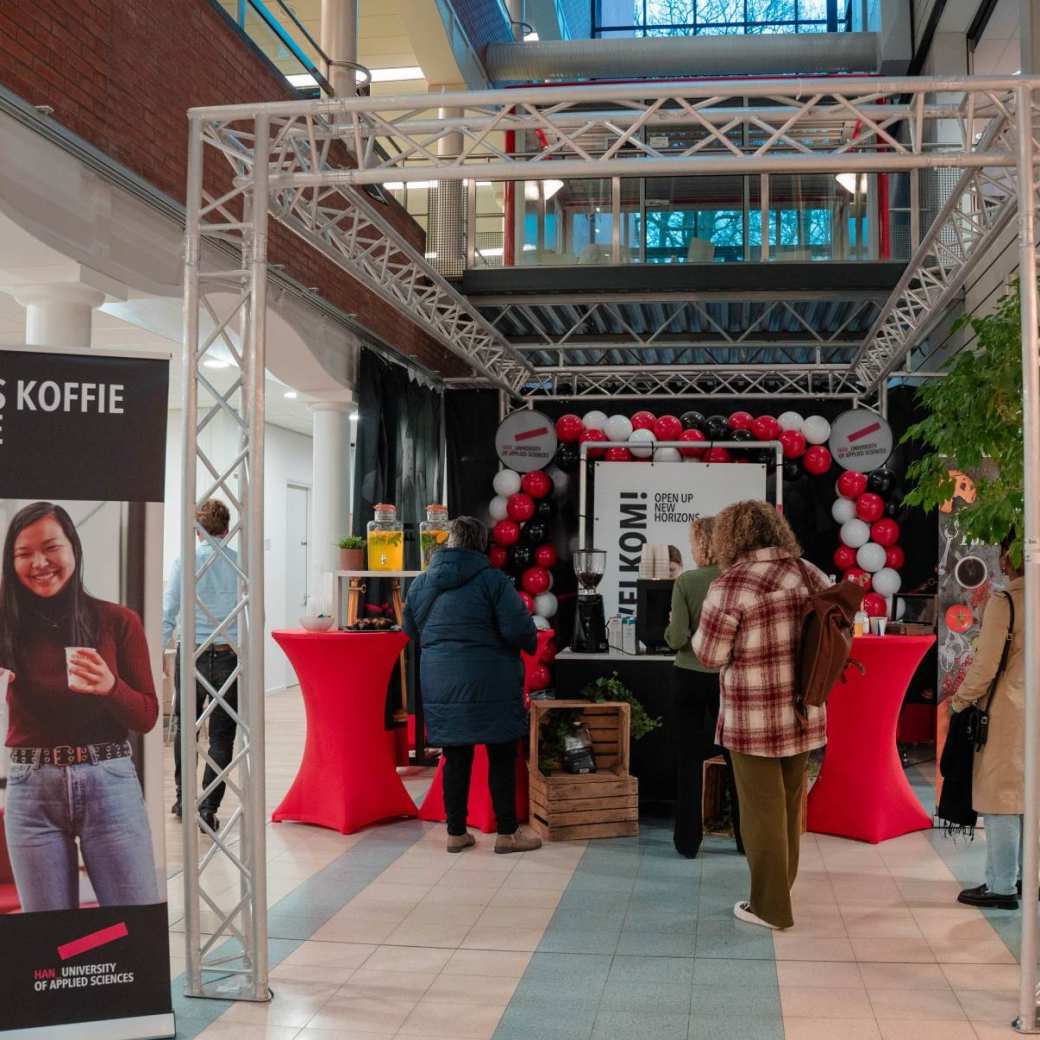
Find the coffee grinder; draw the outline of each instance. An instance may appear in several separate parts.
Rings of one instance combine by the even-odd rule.
[[[606,552],[602,550],[589,549],[575,551],[573,561],[579,587],[571,649],[576,653],[602,653],[608,650],[603,597],[596,591],[605,571]]]

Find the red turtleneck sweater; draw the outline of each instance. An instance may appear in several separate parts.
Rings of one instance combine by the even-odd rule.
[[[129,731],[149,732],[158,718],[158,708],[145,634],[138,616],[128,608],[109,602],[95,601],[100,629],[96,648],[117,680],[108,696],[74,693],[68,690],[63,633],[57,628],[35,624],[27,627],[17,651],[23,665],[16,668],[16,680],[8,688],[9,723],[6,744],[11,747],[49,747],[123,741]]]

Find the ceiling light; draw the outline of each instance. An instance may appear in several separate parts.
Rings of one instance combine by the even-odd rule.
[[[540,38],[538,32],[535,30],[525,34],[523,38],[524,42],[539,42]]]
[[[317,82],[311,74],[303,73],[299,74],[290,74],[285,77],[291,85],[296,88],[304,88],[317,87]]]
[[[525,201],[537,201],[539,197],[539,185],[541,185],[543,194],[546,201],[550,200],[563,186],[563,180],[550,179],[542,181],[525,181],[524,192]]]
[[[296,399],[298,396],[297,392],[293,390],[289,390],[284,393],[284,397],[288,399]]]
[[[418,180],[409,182],[386,182],[383,186],[386,190],[393,191],[398,191],[403,190],[406,186],[410,189],[431,189],[437,186],[437,181],[427,180]]]
[[[425,79],[422,68],[417,66],[409,67],[392,67],[375,69],[371,70],[372,82],[394,82]]]
[[[225,369],[231,367],[230,362],[214,358],[203,361],[203,366],[210,369]]]
[[[867,174],[842,173],[836,175],[837,182],[847,191],[851,194],[860,194],[865,195],[867,192]]]

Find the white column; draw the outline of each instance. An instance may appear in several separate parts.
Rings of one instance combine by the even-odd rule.
[[[310,541],[310,568],[309,585],[312,595],[323,594],[322,576],[339,568],[338,540],[351,533],[348,529],[350,470],[350,414],[354,406],[345,402],[319,402],[311,405],[313,421],[313,488],[311,498]]]
[[[18,286],[13,293],[16,300],[26,308],[26,344],[33,346],[90,348],[93,310],[105,301],[105,293],[86,285],[70,282]]]
[[[466,221],[465,190],[462,181],[437,181],[430,195],[430,208],[427,237],[427,250],[436,255],[432,265],[447,278],[461,278],[465,269],[466,245],[465,239]],[[437,155],[442,158],[454,158],[461,154],[463,145],[462,134],[453,132],[440,138],[437,143]],[[438,118],[442,120],[462,117],[462,108],[441,106],[438,110]]]
[[[1023,75],[1032,76],[1040,74],[1040,12],[1037,8],[1034,0],[1020,0],[1021,14],[1020,49],[1020,70]]]
[[[321,48],[332,62],[343,61],[358,62],[358,12],[359,0],[321,0]],[[328,71],[327,76],[337,97],[351,97],[355,95],[356,75],[352,69],[340,67],[333,64]]]

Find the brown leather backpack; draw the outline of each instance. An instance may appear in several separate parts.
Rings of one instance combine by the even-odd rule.
[[[798,668],[795,698],[795,710],[800,719],[807,720],[807,707],[824,706],[833,685],[844,678],[845,669],[851,664],[863,671],[862,665],[851,657],[854,616],[861,606],[867,591],[858,583],[842,580],[817,593],[811,593],[804,613],[798,656]],[[807,587],[811,590],[812,584],[804,564],[797,560]]]

